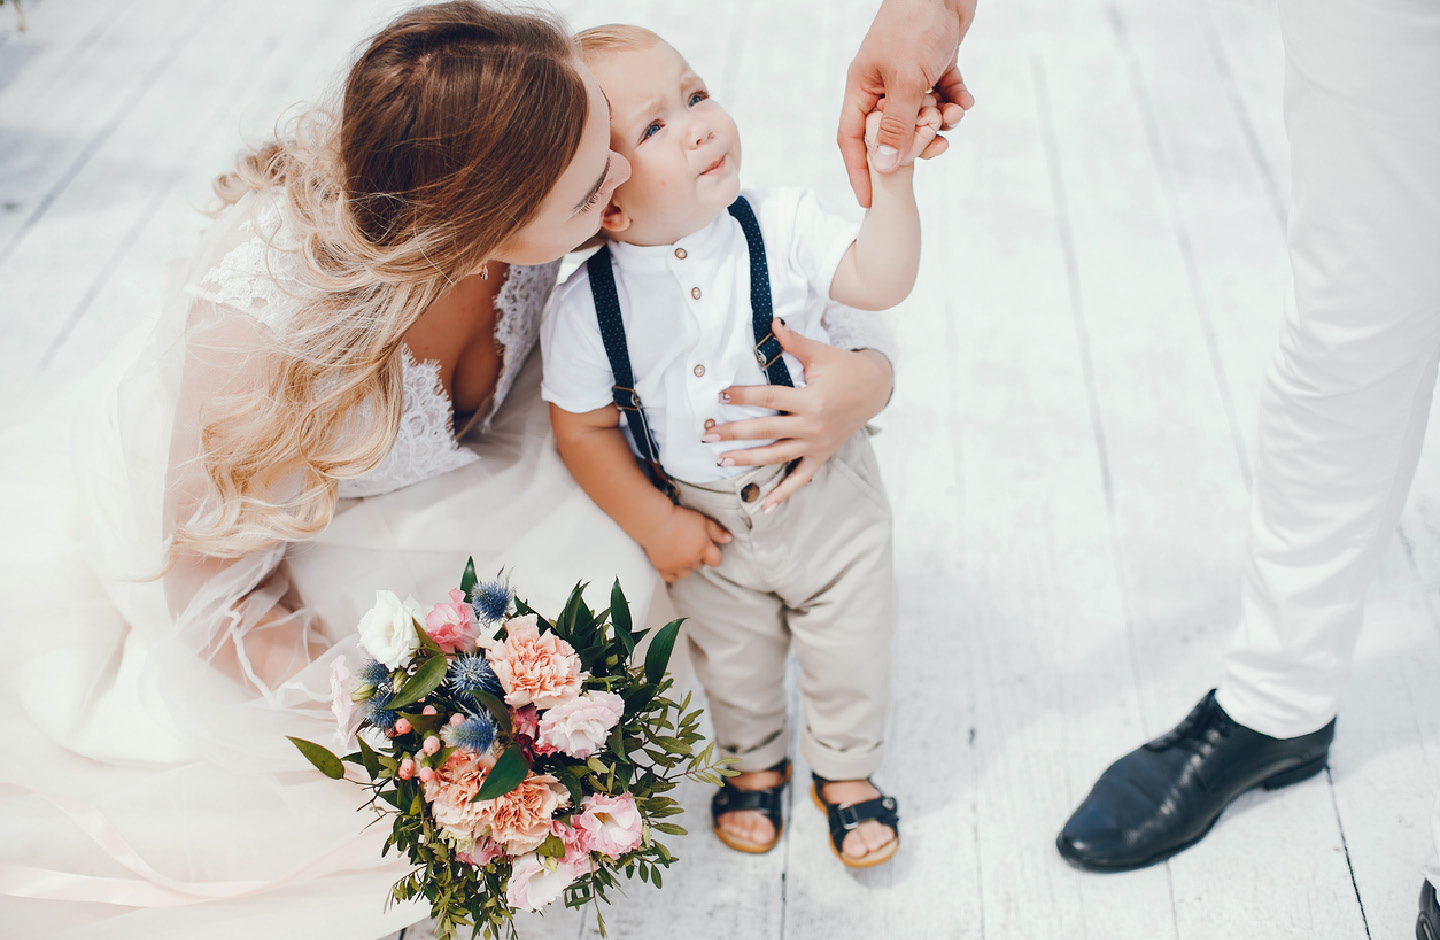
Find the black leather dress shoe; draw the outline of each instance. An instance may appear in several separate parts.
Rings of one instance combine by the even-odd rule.
[[[1417,940],[1440,940],[1440,906],[1435,889],[1428,880],[1422,886],[1419,902],[1420,909],[1416,925],[1416,934]]]
[[[1116,761],[1105,771],[1056,839],[1059,853],[1077,867],[1092,871],[1127,871],[1155,864],[1193,844],[1206,834],[1226,806],[1240,794],[1257,786],[1272,790],[1309,778],[1324,769],[1336,721],[1310,734],[1280,740],[1239,725],[1219,707],[1213,690],[1171,731]]]

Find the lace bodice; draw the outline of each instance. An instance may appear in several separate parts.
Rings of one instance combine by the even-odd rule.
[[[389,453],[365,475],[340,482],[339,493],[342,498],[372,496],[390,492],[474,462],[477,455],[460,444],[456,437],[484,432],[507,395],[519,371],[535,346],[541,315],[555,282],[559,262],[535,266],[512,266],[497,297],[496,340],[502,353],[494,395],[486,408],[472,418],[457,436],[452,405],[439,379],[439,363],[417,360],[403,348],[403,404],[399,433]],[[303,301],[306,290],[299,276],[304,264],[297,242],[271,197],[252,193],[231,209],[233,236],[222,239],[218,261],[201,272],[188,288],[193,297],[242,311],[275,332],[282,332]]]

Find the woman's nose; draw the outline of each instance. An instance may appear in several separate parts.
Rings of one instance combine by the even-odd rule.
[[[612,150],[611,157],[611,191],[623,184],[632,174],[632,168],[626,157]]]

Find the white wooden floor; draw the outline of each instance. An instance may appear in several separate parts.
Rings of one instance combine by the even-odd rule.
[[[920,170],[927,240],[920,286],[893,319],[903,352],[898,391],[877,439],[895,502],[902,601],[892,757],[879,779],[903,801],[905,848],[894,864],[860,875],[843,870],[827,851],[822,818],[800,793],[781,847],[760,859],[725,852],[708,834],[703,789],[686,792],[695,834],[674,846],[683,858],[659,893],[641,884],[606,917],[616,938],[1068,938],[1175,940],[1409,937],[1440,769],[1440,464],[1430,455],[1375,593],[1328,774],[1289,790],[1243,797],[1202,845],[1154,870],[1097,877],[1071,871],[1053,852],[1052,836],[1109,760],[1174,723],[1212,683],[1233,617],[1257,390],[1282,309],[1286,150],[1279,118],[1281,54],[1270,0],[984,0],[961,62],[979,103],[944,158]],[[242,140],[259,141],[285,107],[320,93],[354,44],[398,7],[382,0],[26,0],[32,31],[16,36],[10,6],[0,10],[0,419],[9,420],[86,369],[158,299],[163,264],[185,253],[206,220],[195,210]],[[851,201],[831,139],[844,67],[868,24],[875,0],[564,0],[556,5],[578,27],[615,19],[646,23],[672,39],[730,106],[744,132],[747,182],[811,185],[834,207]],[[524,937],[593,937],[590,921],[564,911],[524,924]]]

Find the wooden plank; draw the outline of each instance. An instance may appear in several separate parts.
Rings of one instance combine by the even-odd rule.
[[[1170,181],[1158,166],[1145,93],[1127,57],[1123,22],[1114,18],[1115,6],[1080,7],[1063,41],[1047,49],[1056,61],[1072,60],[1071,82],[1052,82],[1066,191],[1077,235],[1077,257],[1099,407],[1113,484],[1117,544],[1131,620],[1146,725],[1152,734],[1174,723],[1203,691],[1193,674],[1219,675],[1219,659],[1235,618],[1236,564],[1241,549],[1247,506],[1231,422],[1227,420],[1183,246],[1196,240],[1176,215]],[[1333,936],[1364,936],[1327,787],[1323,782],[1295,788],[1280,801],[1269,795],[1242,802],[1203,843],[1169,863],[1178,936],[1311,936],[1319,924]],[[1247,813],[1254,800],[1274,801],[1263,813]],[[1184,29],[1173,31],[1176,46],[1196,38]]]

